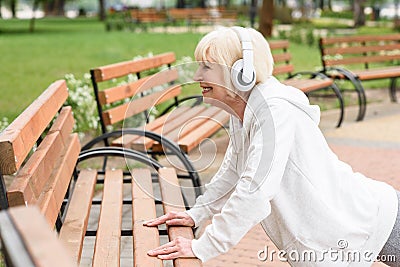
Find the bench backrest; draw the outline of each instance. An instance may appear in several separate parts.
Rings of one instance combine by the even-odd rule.
[[[95,93],[102,131],[106,133],[106,126],[111,125],[124,120],[124,119],[149,110],[155,105],[172,99],[176,99],[181,92],[181,86],[172,84],[178,79],[178,70],[170,68],[171,64],[175,62],[176,58],[174,52],[163,53],[152,57],[122,62],[95,68],[91,70],[92,81]],[[115,86],[101,90],[100,83],[117,78],[126,77],[131,74],[136,75],[138,80],[119,86]],[[169,69],[150,75],[144,76],[142,73],[162,67],[167,67]],[[157,92],[153,92],[154,87],[165,86],[166,88]],[[139,98],[128,101],[134,97]],[[106,107],[112,105],[111,109]]]
[[[71,107],[61,108],[69,95],[64,79],[53,83],[0,134],[0,174],[16,174],[7,192],[8,204],[12,206],[34,204],[38,206],[50,224],[54,225],[63,200],[68,188],[80,150],[80,144],[77,134],[72,133],[74,122]]]
[[[155,9],[131,9],[130,12],[131,18],[143,23],[148,22],[162,22],[167,20],[167,15],[165,11],[159,11]]]
[[[391,34],[389,35],[368,35],[352,36],[326,37],[320,38],[319,42],[321,58],[324,69],[328,67],[342,65],[353,65],[357,64],[362,66],[367,69],[371,66],[371,63],[379,63],[392,62],[396,60],[400,60],[400,34]]]
[[[289,41],[285,40],[277,40],[275,41],[271,41],[269,42],[270,48],[272,52],[274,60],[274,66],[273,75],[290,75],[294,70],[294,66],[291,62],[292,57],[288,50],[289,48]]]
[[[206,8],[182,8],[184,9],[178,8],[172,8],[168,10],[168,12],[169,16],[174,19],[180,20],[181,19],[194,19],[199,18],[197,19],[204,18],[208,18],[210,17],[209,10]]]

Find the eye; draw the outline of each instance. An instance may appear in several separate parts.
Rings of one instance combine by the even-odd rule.
[[[207,69],[211,69],[211,64],[207,62],[204,62],[203,64],[203,68]]]

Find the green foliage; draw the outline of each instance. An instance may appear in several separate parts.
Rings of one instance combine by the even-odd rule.
[[[0,132],[2,132],[9,124],[8,118],[7,117],[3,117],[0,121]]]
[[[351,11],[344,11],[338,12],[327,10],[323,10],[321,13],[321,17],[331,18],[342,19],[353,19],[353,12]]]
[[[89,73],[85,73],[81,79],[77,78],[72,74],[66,74],[65,77],[69,91],[69,95],[66,104],[72,107],[75,121],[75,127],[74,131],[79,133],[81,140],[85,134],[96,135],[100,132],[99,125],[99,119],[94,92],[91,81],[91,77]],[[187,81],[193,77],[194,73],[192,69],[187,67],[193,65],[193,60],[189,57],[183,57],[175,62],[176,64],[179,75],[184,81]],[[128,118],[118,127],[137,127],[143,124],[145,120],[143,113],[138,115]],[[106,83],[108,87],[124,85],[136,81],[138,78],[134,75],[129,75],[123,80],[114,79]],[[141,74],[144,76],[152,75],[163,70],[160,68],[156,68]],[[106,108],[110,108],[131,101],[131,99],[125,99],[111,105],[107,105]],[[151,119],[158,115],[160,110],[156,107],[151,110],[150,119]],[[133,60],[137,60],[139,59],[153,56],[154,53],[150,52],[146,55],[139,55],[134,57]],[[164,89],[164,87],[156,87],[151,90],[155,91]],[[2,125],[0,121],[0,130]],[[112,125],[109,130],[112,130]],[[6,119],[4,123],[8,122]]]
[[[79,132],[81,139],[85,133],[96,134],[98,127],[99,123],[99,119],[93,90],[91,84],[91,77],[89,73],[84,74],[82,79],[78,79],[72,74],[66,74],[65,77],[69,91],[69,96],[65,104],[72,107],[74,117],[75,121],[75,127],[74,131]]]

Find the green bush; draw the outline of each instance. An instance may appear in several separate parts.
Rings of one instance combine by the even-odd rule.
[[[353,19],[353,12],[351,11],[344,11],[338,12],[327,10],[323,10],[321,13],[321,17],[337,18],[344,19]]]

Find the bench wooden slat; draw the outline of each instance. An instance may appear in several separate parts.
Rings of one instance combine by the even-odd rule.
[[[178,79],[178,73],[177,69],[169,69],[140,79],[134,82],[128,84],[110,88],[103,90],[99,92],[99,98],[101,105],[109,104],[123,99],[132,97],[140,93],[155,87],[156,86],[169,83],[174,81]]]
[[[348,47],[328,47],[324,49],[324,53],[328,55],[332,55],[339,54],[343,55],[344,54],[359,54],[371,52],[387,51],[394,50],[400,50],[400,43],[395,43],[397,44],[376,45],[365,46],[361,45]]]
[[[169,99],[173,98],[177,96],[181,93],[181,86],[177,85],[168,88],[162,91],[154,93],[138,99],[133,100],[130,102],[116,107],[103,112],[103,118],[106,125],[110,125],[123,120],[128,117],[130,117],[146,110],[150,107],[157,104]]]
[[[98,228],[96,238],[93,260],[93,266],[120,266],[120,248],[121,234],[122,212],[123,190],[123,173],[121,169],[116,170],[107,170],[105,175],[104,184],[103,195]]]
[[[321,38],[320,41],[323,45],[336,44],[342,42],[346,43],[353,42],[360,42],[381,41],[393,41],[400,40],[400,34],[388,34],[386,35],[369,35],[349,36],[345,36],[329,37]]]
[[[157,129],[161,127],[165,124],[167,120],[172,120],[176,118],[189,111],[189,106],[182,106],[175,109],[171,112],[164,115],[146,124],[145,127],[139,129],[145,129],[146,131],[150,131],[154,132]],[[136,150],[142,151],[145,147],[146,151],[151,146],[154,141],[149,138],[145,138],[143,142],[138,143],[142,145],[134,146],[135,140],[142,138],[142,139],[145,137],[129,135],[127,135],[113,140],[112,144],[116,146],[130,147]]]
[[[399,60],[400,58],[400,54],[396,54],[392,55],[386,55],[366,56],[360,57],[362,56],[356,57],[351,57],[340,59],[328,59],[324,60],[326,66],[342,65],[349,64],[362,64],[367,63],[382,62],[394,60]]]
[[[34,154],[30,157],[26,163],[19,171],[8,191],[9,201],[9,206],[23,205],[25,201],[30,204],[34,204],[39,197],[53,170],[47,166],[54,166],[58,157],[62,154],[68,138],[72,130],[74,122],[71,109],[69,106],[68,108],[63,108],[50,130],[37,149]],[[25,192],[23,195],[17,192]]]
[[[269,42],[270,48],[272,50],[281,49],[285,49],[289,48],[289,41],[285,40],[277,40],[275,41]]]
[[[37,204],[40,208],[43,215],[44,214],[50,225],[54,225],[61,206],[68,188],[80,150],[80,146],[79,139],[77,134],[72,134],[69,142],[64,154],[60,158],[57,163],[53,167],[53,171],[49,180],[49,181],[44,188],[41,195],[38,199]]]
[[[178,143],[181,149],[186,152],[191,150],[198,145],[206,138],[210,136],[222,128],[221,125],[225,125],[229,121],[230,115],[221,109],[216,115],[211,118],[207,120],[200,126],[199,126],[197,131],[190,132],[178,141]]]
[[[83,242],[87,228],[88,221],[90,213],[91,203],[94,193],[95,186],[97,178],[97,171],[93,170],[81,170],[74,188],[73,194],[71,198],[63,225],[60,232],[59,237],[63,242],[72,256],[73,260],[78,263],[80,262],[83,244]]]
[[[3,253],[3,257],[10,263],[10,266],[19,267],[35,267],[33,260],[28,251],[26,250],[24,242],[19,232],[9,214],[6,209],[0,212],[0,234],[1,248]]]
[[[369,80],[378,79],[389,78],[400,77],[400,66],[394,66],[390,67],[387,67],[383,69],[373,69],[363,70],[351,71],[361,80]]]
[[[179,212],[181,211],[185,211],[185,209],[180,186],[177,178],[175,170],[171,168],[164,168],[159,170],[159,180],[161,193],[162,195],[164,212],[167,213],[173,211]],[[174,226],[169,226],[168,231],[169,239],[172,240],[179,236],[181,236],[189,239],[193,239],[194,237],[192,229],[190,227]],[[188,267],[201,266],[201,262],[197,259],[185,258],[179,258],[174,260],[175,267]]]
[[[302,80],[290,79],[288,80],[283,81],[283,83],[290,86],[294,86],[304,92],[309,92],[326,87],[332,86],[333,82],[331,79],[324,79],[322,80],[318,79]]]
[[[131,171],[133,176],[132,185],[132,196],[133,202],[132,206],[133,248],[134,266],[137,267],[144,266],[155,267],[159,267],[163,266],[162,260],[161,260],[156,257],[151,257],[147,255],[147,251],[160,246],[158,227],[151,227],[143,226],[143,222],[157,217],[150,170],[146,169],[135,169]]]
[[[73,129],[75,121],[74,120],[72,109],[69,105],[68,107],[63,107],[58,116],[54,122],[48,133],[49,134],[56,132],[60,132],[61,137],[64,144],[66,144],[67,139],[68,140],[71,133]]]
[[[274,56],[273,54],[274,64],[278,64],[282,62],[286,62],[291,60],[292,58],[292,57],[290,53],[282,53],[278,54],[274,54]]]
[[[26,157],[37,140],[47,126],[52,120],[54,115],[68,97],[68,93],[65,81],[57,81],[48,87],[44,93],[43,93],[0,134],[0,153],[3,157],[0,157],[0,172],[4,174],[14,174],[22,164]]]
[[[275,66],[273,71],[273,75],[284,74],[292,73],[294,70],[294,66],[291,64],[287,65]]]
[[[66,267],[76,266],[71,259],[65,248],[57,238],[56,233],[52,232],[50,227],[45,220],[36,207],[19,207],[17,208],[13,208],[8,211],[11,217],[24,241],[26,248],[29,252],[35,265],[36,266],[51,267],[55,266]]]
[[[213,117],[220,112],[220,109],[216,107],[210,107],[186,120],[181,119],[183,120],[183,123],[178,127],[174,128],[174,130],[169,132],[165,133],[166,137],[175,142],[183,138],[188,134],[194,131],[204,134],[204,133],[200,131],[199,132],[197,128],[201,126],[201,125],[209,120],[212,120]],[[217,126],[221,127],[221,124]]]
[[[179,116],[168,116],[164,124],[158,126],[158,128],[152,129],[152,132],[159,134],[166,137],[172,141],[176,141],[178,139],[174,139],[175,133],[180,130],[184,128],[184,124],[189,120],[194,117],[194,118],[203,112],[204,112],[208,109],[204,106],[197,106],[192,108],[191,108],[184,113],[182,113],[178,110],[181,108],[175,109],[178,114],[182,114]],[[138,138],[131,143],[131,147],[135,149],[139,148],[148,147],[151,143],[153,151],[161,151],[162,147],[156,142],[148,138],[142,139],[144,138]],[[174,111],[171,115],[175,113]]]
[[[109,80],[115,78],[121,77],[129,74],[139,72],[150,69],[162,66],[162,65],[174,63],[176,59],[174,53],[168,52],[160,55],[156,55],[150,58],[145,58],[137,60],[127,61],[109,65],[97,68],[92,70],[93,75],[96,82],[100,82]]]
[[[200,106],[196,106],[192,108],[186,113],[181,116],[177,117],[172,120],[168,121],[162,126],[157,129],[154,129],[154,132],[164,136],[174,142],[178,142],[179,138],[185,136],[189,131],[197,130],[196,128],[208,118],[212,117],[221,109],[214,107],[208,108],[202,105]],[[158,143],[154,143],[152,147],[153,151],[162,151],[162,146]],[[138,142],[143,141],[138,139],[135,143],[136,146],[140,144]]]

